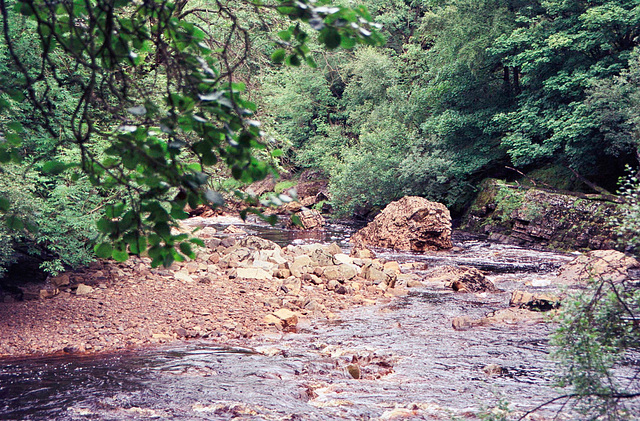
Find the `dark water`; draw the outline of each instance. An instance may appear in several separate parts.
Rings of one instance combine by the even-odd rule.
[[[205,342],[192,342],[140,351],[110,355],[0,361],[0,420],[112,420],[135,419],[210,420],[299,420],[474,419],[479,412],[491,409],[503,401],[508,403],[514,417],[558,395],[552,384],[556,368],[549,358],[548,335],[555,327],[548,323],[492,326],[460,331],[451,329],[451,320],[456,316],[482,317],[492,311],[507,307],[509,294],[454,294],[434,286],[413,290],[408,296],[341,313],[333,320],[305,325],[296,333],[278,334],[248,343],[248,349],[224,348]],[[458,251],[415,256],[410,253],[382,253],[385,257],[400,260],[422,260],[432,266],[442,264],[466,264],[490,270],[498,287],[508,290],[519,288],[535,291],[546,291],[554,270],[572,257],[561,253],[534,251],[493,244],[458,234],[456,244]],[[300,238],[301,233],[250,225],[242,228],[282,242],[336,241],[343,247],[352,230],[348,226],[337,224],[320,238]],[[553,419],[559,404],[537,412],[538,419]],[[355,361],[361,368],[361,379],[355,380],[346,368]],[[501,366],[501,372],[492,377],[482,370],[490,364]]]

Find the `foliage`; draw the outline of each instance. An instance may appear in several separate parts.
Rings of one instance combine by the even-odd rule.
[[[517,106],[513,110],[497,114],[493,119],[504,133],[502,141],[515,165],[542,165],[553,162],[569,166],[586,175],[596,176],[608,187],[613,187],[623,167],[620,162],[628,161],[636,155],[627,143],[613,144],[594,117],[587,98],[589,90],[603,81],[617,75],[627,67],[631,51],[636,46],[640,29],[640,16],[636,0],[586,1],[542,1],[536,13],[520,13],[519,21],[526,24],[498,38],[492,52],[501,58],[502,62],[519,75]]]
[[[58,174],[69,168],[80,168],[94,188],[126,190],[126,194],[107,204],[97,226],[105,240],[94,248],[98,256],[125,260],[130,253],[148,252],[154,266],[194,256],[191,244],[199,241],[171,231],[177,220],[187,217],[183,209],[188,204],[193,207],[204,202],[220,206],[222,198],[218,192],[207,190],[208,168],[220,162],[229,167],[233,178],[245,182],[261,179],[273,170],[268,163],[257,158],[253,151],[266,148],[259,125],[253,118],[257,107],[242,95],[246,85],[234,79],[235,72],[249,55],[249,32],[232,5],[220,2],[207,4],[205,12],[227,24],[214,26],[220,31],[212,34],[196,22],[202,17],[201,8],[189,8],[187,2],[144,2],[140,4],[127,1],[73,0],[50,2],[39,0],[1,0],[0,5],[4,37],[19,87],[9,93],[18,102],[25,96],[43,134],[51,147],[40,155],[26,155],[37,161],[44,160],[43,169]],[[358,43],[379,44],[382,40],[369,22],[371,18],[364,7],[349,8],[329,5],[325,2],[280,1],[269,4],[247,0],[241,4],[259,15],[262,10],[273,10],[294,24],[278,33],[280,47],[270,55],[274,62],[296,66],[305,61],[314,66],[307,44],[309,36],[302,21],[318,32],[320,43],[329,49],[350,48]],[[0,144],[0,161],[22,163],[24,126],[10,114],[3,125],[6,141]],[[25,22],[14,10],[29,19],[36,41],[34,51],[42,59],[34,62],[23,58],[16,50],[21,42],[13,25]],[[53,159],[56,150],[63,147],[78,148],[80,155],[78,161],[66,162]],[[57,113],[57,92],[65,92],[65,87],[72,91],[69,113]],[[7,113],[11,105],[5,101],[3,110]],[[95,147],[105,141],[106,149]]]
[[[629,251],[634,253],[640,256],[640,181],[636,175],[629,175],[624,181],[620,190],[621,195],[624,201],[620,208],[620,216],[611,221],[616,228],[617,233],[623,246]]]
[[[640,336],[638,315],[640,310],[640,291],[634,283],[628,280],[620,282],[607,278],[592,279],[587,289],[565,301],[560,316],[560,326],[552,342],[556,346],[555,356],[561,364],[562,372],[560,386],[571,386],[574,392],[569,396],[578,400],[585,419],[634,419],[634,412],[628,408],[631,399],[640,397],[640,383],[638,377],[637,359],[640,354]]]

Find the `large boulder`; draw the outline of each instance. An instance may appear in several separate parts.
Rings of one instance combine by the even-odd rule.
[[[352,236],[351,242],[358,246],[366,245],[401,250],[421,251],[447,249],[452,248],[451,235],[452,230],[450,213],[446,207],[439,203],[431,202],[424,198],[412,196],[406,196],[400,200],[390,203],[372,222]]]
[[[615,282],[620,282],[634,277],[640,267],[640,262],[636,259],[614,250],[595,250],[582,255],[573,260],[562,267],[556,280],[557,284],[563,285],[586,284],[589,279],[606,279]]]

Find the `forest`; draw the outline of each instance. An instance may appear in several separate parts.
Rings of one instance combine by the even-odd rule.
[[[101,257],[123,262],[131,255],[149,255],[154,267],[193,258],[201,240],[171,230],[188,215],[184,208],[207,204],[216,208],[231,199],[247,203],[242,215],[252,213],[273,222],[260,211],[260,201],[243,188],[268,176],[289,178],[309,169],[322,172],[328,180],[333,216],[343,218],[372,213],[405,196],[420,196],[446,205],[455,218],[464,215],[487,177],[517,182],[524,177],[556,191],[602,194],[626,209],[616,226],[627,252],[636,252],[640,239],[640,39],[640,3],[636,0],[387,0],[329,1],[89,0],[0,0],[2,31],[0,57],[0,275],[25,256],[35,256],[45,277],[83,266]],[[610,344],[620,326],[610,329],[592,350],[637,348],[637,325],[624,327],[630,342]],[[584,386],[580,393],[598,397],[611,396],[609,388],[591,388],[593,379],[576,375],[567,381]],[[272,196],[261,205],[277,205],[292,198]],[[640,303],[637,290],[628,299]],[[583,325],[584,335],[598,335]],[[585,309],[575,304],[574,315]]]
[[[120,258],[151,246],[159,264],[191,254],[189,242],[167,237],[168,222],[185,217],[180,206],[202,202],[221,204],[223,194],[273,172],[296,174],[307,168],[321,169],[329,179],[332,204],[338,216],[349,216],[357,209],[377,209],[408,194],[444,203],[456,215],[462,214],[486,177],[515,180],[523,174],[560,190],[617,193],[622,177],[632,177],[638,169],[640,55],[637,48],[640,24],[636,1],[367,1],[348,17],[341,7],[318,6],[327,21],[352,23],[335,29],[295,10],[241,2],[237,5],[191,1],[160,10],[163,2],[143,12],[116,1],[110,14],[121,9],[122,18],[110,23],[126,30],[121,37],[105,38],[103,13],[94,15],[91,31],[68,24],[75,10],[61,7],[38,14],[38,2],[3,2],[3,6],[4,34],[1,53],[3,143],[0,152],[3,163],[2,189],[1,268],[12,262],[14,248],[43,255],[43,268],[51,273],[90,262],[95,247],[99,255]],[[174,40],[157,40],[142,26],[145,19],[174,18]],[[140,217],[142,210],[166,208],[159,221]],[[194,86],[189,79],[194,68],[210,86]],[[55,27],[46,27],[47,14],[60,15]],[[236,132],[231,148],[219,143]],[[117,228],[108,219],[127,215]],[[207,108],[195,103],[193,95],[201,95]],[[174,108],[172,122],[162,114]],[[214,123],[202,123],[212,113]],[[230,89],[216,90],[228,82]],[[291,17],[302,20],[291,26]]]

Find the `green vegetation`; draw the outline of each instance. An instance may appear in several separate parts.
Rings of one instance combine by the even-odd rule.
[[[640,290],[629,281],[618,282],[611,279],[592,279],[588,289],[572,297],[564,303],[560,318],[561,326],[555,335],[553,343],[556,347],[555,357],[559,360],[563,371],[560,386],[571,386],[572,392],[564,397],[577,400],[585,419],[593,420],[598,419],[635,419],[637,413],[627,407],[632,398],[640,398],[640,385],[638,378],[637,358],[640,347],[640,334],[638,330],[638,311],[640,307]]]

